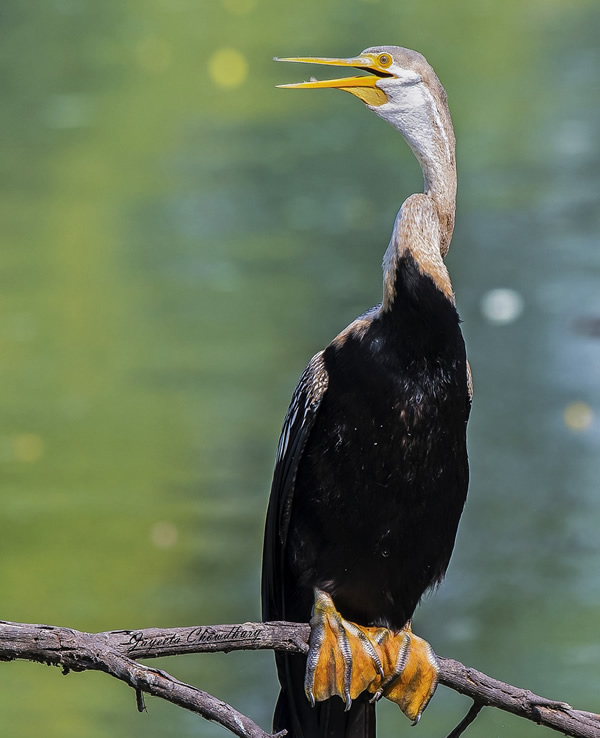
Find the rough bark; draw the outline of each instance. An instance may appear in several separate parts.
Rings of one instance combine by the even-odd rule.
[[[178,680],[164,671],[138,663],[138,659],[204,652],[269,649],[304,654],[308,649],[309,625],[281,622],[112,631],[99,633],[87,633],[67,628],[0,621],[0,661],[23,659],[61,666],[64,672],[90,670],[103,671],[125,682],[137,691],[139,709],[143,708],[142,692],[160,697],[218,723],[240,738],[271,738],[270,734],[229,705],[201,690]],[[440,683],[473,699],[475,705],[495,707],[576,738],[600,738],[600,715],[575,709],[563,702],[547,699],[531,692],[494,679],[453,659],[438,657],[441,666]],[[479,709],[473,708],[451,735],[459,735],[475,717]]]

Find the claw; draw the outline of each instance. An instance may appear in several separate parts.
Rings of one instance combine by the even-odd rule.
[[[311,705],[337,694],[344,701],[346,710],[350,709],[353,700],[364,691],[372,692],[371,702],[377,702],[382,696],[398,704],[406,716],[416,724],[435,691],[438,681],[439,666],[433,651],[428,643],[411,632],[410,623],[400,632],[393,632],[385,628],[366,627],[344,620],[336,609],[330,595],[316,588],[304,685],[306,695]]]
[[[409,625],[400,633],[391,637],[383,646],[384,655],[387,677],[381,688],[384,696],[397,704],[415,726],[434,693],[438,683],[439,665],[430,644],[413,634]]]
[[[344,620],[336,609],[330,596],[321,590],[315,590],[315,601],[311,623],[311,631],[305,676],[305,693],[311,705],[337,694],[344,701],[346,710],[350,709],[353,699],[367,689],[374,680],[382,681],[384,673],[382,662],[377,648],[369,637],[369,629]]]

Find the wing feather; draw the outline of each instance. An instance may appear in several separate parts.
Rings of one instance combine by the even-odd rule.
[[[284,619],[283,604],[283,560],[289,524],[298,467],[322,400],[329,384],[322,351],[314,356],[301,376],[292,397],[283,425],[278,446],[266,524],[263,557],[262,588],[263,620]]]

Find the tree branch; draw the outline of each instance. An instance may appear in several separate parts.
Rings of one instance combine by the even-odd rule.
[[[0,661],[23,659],[62,666],[64,672],[90,670],[104,671],[128,684],[138,692],[138,706],[144,705],[139,693],[144,692],[160,697],[218,723],[241,738],[273,738],[251,720],[220,700],[157,669],[140,664],[137,659],[206,652],[269,649],[291,653],[307,653],[309,625],[282,622],[113,631],[98,633],[86,633],[67,628],[0,621]],[[471,698],[478,705],[495,707],[576,738],[600,738],[600,715],[574,709],[566,703],[550,700],[492,678],[453,659],[439,657],[440,667],[440,683]]]
[[[474,701],[471,707],[466,715],[451,733],[446,738],[459,738],[467,728],[477,717],[484,706],[483,703]]]

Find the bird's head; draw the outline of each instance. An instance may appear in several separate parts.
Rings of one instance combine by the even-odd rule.
[[[454,159],[454,139],[445,91],[431,66],[420,53],[398,46],[378,46],[368,48],[356,57],[344,58],[303,57],[275,59],[278,61],[296,62],[352,68],[369,73],[328,80],[319,80],[312,78],[306,82],[283,85],[279,87],[295,89],[311,89],[334,88],[349,92],[363,101],[368,108],[387,121],[401,132],[422,164],[424,159],[441,157],[453,163]]]

